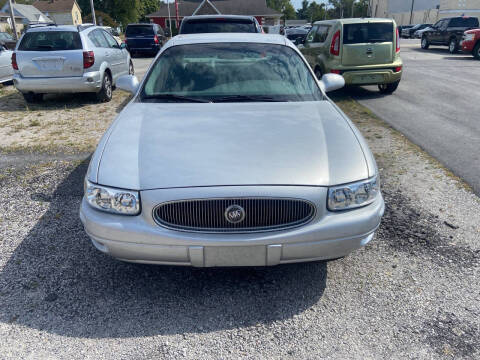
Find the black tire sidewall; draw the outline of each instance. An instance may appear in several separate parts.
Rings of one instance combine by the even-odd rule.
[[[428,39],[426,37],[422,37],[421,41],[421,45],[422,49],[428,49],[429,45]],[[424,44],[425,42],[425,46]]]
[[[112,99],[113,95],[113,89],[112,78],[106,71],[102,80],[102,88],[98,94],[97,92],[97,96],[98,100],[104,102],[108,102]],[[105,86],[106,84],[106,80],[108,77],[110,84],[110,95],[108,92]]]
[[[480,40],[475,46],[473,51],[473,55],[475,59],[480,60]]]
[[[457,49],[458,47],[456,39],[450,39],[449,44],[449,52],[453,54],[457,52]],[[456,43],[455,44],[453,48],[452,50],[452,43]]]

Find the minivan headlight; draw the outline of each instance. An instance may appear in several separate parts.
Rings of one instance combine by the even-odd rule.
[[[140,200],[139,193],[135,191],[111,188],[92,183],[87,180],[85,182],[85,197],[88,203],[95,209],[110,213],[126,215],[138,215],[140,212]]]
[[[366,180],[344,185],[330,187],[328,193],[328,209],[331,211],[337,211],[358,208],[372,203],[380,193],[380,186],[377,176]]]

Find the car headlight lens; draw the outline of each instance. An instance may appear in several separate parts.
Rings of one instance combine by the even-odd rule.
[[[138,215],[140,212],[140,200],[139,193],[135,191],[111,188],[91,183],[86,179],[85,188],[85,196],[88,203],[94,208],[106,212],[125,215]]]
[[[464,40],[467,41],[473,41],[475,37],[475,34],[473,33],[469,33],[465,34]]]
[[[332,187],[329,188],[328,197],[328,209],[331,211],[337,211],[358,208],[372,203],[380,193],[380,185],[377,177],[373,177],[373,178],[366,180],[349,184]]]

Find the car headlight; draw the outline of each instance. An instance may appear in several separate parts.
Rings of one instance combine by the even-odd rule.
[[[330,187],[328,193],[328,209],[331,211],[337,211],[357,208],[365,206],[373,202],[380,193],[380,185],[377,177],[375,177],[362,181],[344,185]]]
[[[88,203],[95,209],[110,213],[126,215],[138,215],[140,212],[140,197],[138,192],[134,191],[112,188],[99,185],[90,182],[86,179],[85,184],[85,197]]]
[[[473,33],[468,33],[464,35],[464,41],[473,41],[475,37],[475,34]]]

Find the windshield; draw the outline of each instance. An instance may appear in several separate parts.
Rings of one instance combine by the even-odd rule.
[[[369,43],[386,42],[393,42],[393,23],[370,23],[348,24],[344,24],[344,30],[343,43],[346,44]]]
[[[47,31],[43,32],[29,32],[25,34],[19,46],[19,50],[24,51],[51,51],[74,50],[82,49],[82,43],[78,32],[66,31]]]
[[[257,33],[255,23],[250,20],[236,19],[226,19],[216,18],[214,19],[186,20],[181,28],[181,34],[207,33]]]
[[[323,97],[315,79],[302,59],[293,49],[282,45],[242,43],[217,43],[213,44],[198,44],[175,46],[168,49],[160,56],[147,77],[142,94],[143,101],[155,98],[164,101],[179,101],[178,96],[213,101],[225,101],[232,97],[239,101],[304,101],[321,100]]]
[[[128,37],[135,36],[153,36],[154,32],[153,30],[153,26],[149,25],[139,25],[137,26],[127,26],[126,33],[124,34]]]
[[[7,33],[0,33],[0,40],[9,40],[7,41],[13,40],[13,37]]]

